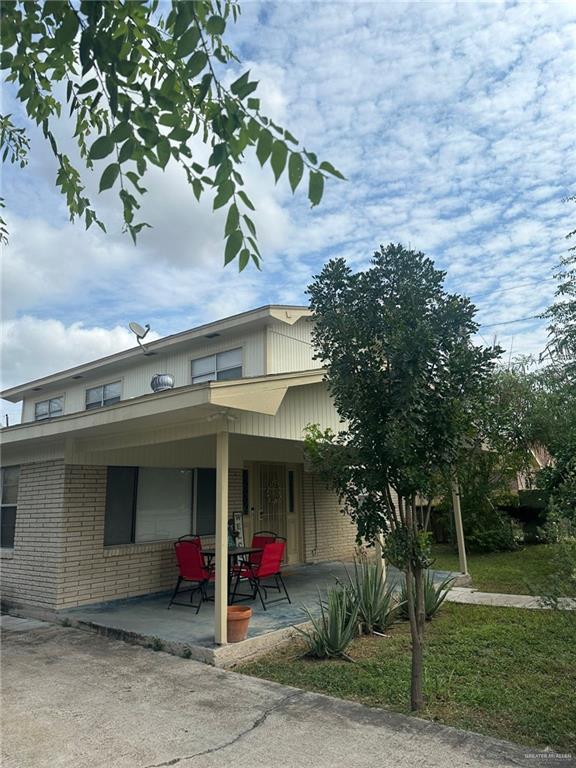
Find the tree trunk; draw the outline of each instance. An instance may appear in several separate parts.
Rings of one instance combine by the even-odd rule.
[[[424,707],[423,683],[423,657],[425,617],[424,596],[424,570],[410,558],[406,570],[408,611],[409,615],[412,644],[411,684],[411,709],[416,712]],[[418,536],[418,526],[416,516],[415,498],[406,501],[406,526],[412,536]]]
[[[425,614],[424,607],[423,570],[409,565],[406,573],[408,609],[412,644],[411,675],[411,695],[410,702],[411,710],[416,711],[421,710],[424,706],[423,683],[423,658]]]
[[[423,682],[423,661],[425,618],[424,585],[424,573],[423,569],[419,567],[414,569],[415,595],[415,620],[417,641],[413,643],[412,664],[411,705],[412,710],[418,710],[422,709],[424,705]]]

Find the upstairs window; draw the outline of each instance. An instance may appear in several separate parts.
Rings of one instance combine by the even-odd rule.
[[[242,378],[242,347],[231,350],[200,358],[192,361],[192,383],[195,384],[216,380],[226,380]]]
[[[43,420],[63,415],[63,403],[64,399],[61,395],[60,397],[52,398],[35,403],[35,420]]]
[[[115,382],[87,389],[86,392],[86,409],[93,409],[114,404],[120,401],[121,397],[121,381]]]
[[[1,483],[0,494],[0,547],[10,549],[14,547],[16,517],[18,494],[20,466],[7,466],[0,470],[1,475],[0,479]]]

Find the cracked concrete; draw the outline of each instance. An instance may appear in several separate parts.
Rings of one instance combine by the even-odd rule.
[[[7,621],[2,638],[2,697],[2,768],[199,768],[339,768],[461,768],[551,765],[550,759],[529,757],[536,751],[425,721],[279,685],[77,630],[35,622],[32,626]],[[570,760],[558,760],[560,765],[572,765]]]

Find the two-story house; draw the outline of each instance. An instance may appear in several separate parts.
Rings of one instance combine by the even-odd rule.
[[[216,642],[225,642],[227,519],[240,512],[245,541],[258,529],[273,530],[287,538],[287,563],[305,563],[351,555],[356,529],[340,511],[337,499],[304,465],[303,440],[305,427],[312,422],[338,430],[339,421],[311,347],[311,312],[297,306],[265,306],[137,347],[6,390],[1,396],[13,402],[23,401],[22,423],[2,430],[3,455],[1,524],[3,599],[9,605],[48,613],[71,607],[168,590],[175,580],[174,539],[194,532],[216,543]],[[156,373],[173,376],[174,387],[154,392],[150,383]]]

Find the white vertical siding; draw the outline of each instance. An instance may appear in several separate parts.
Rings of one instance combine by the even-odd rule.
[[[191,360],[242,346],[243,354],[243,375],[248,377],[259,376],[265,374],[265,329],[259,330],[237,334],[228,333],[220,338],[209,340],[204,339],[192,342],[185,351],[159,353],[149,357],[142,357],[114,373],[110,372],[103,375],[87,377],[77,381],[71,381],[69,386],[57,391],[40,393],[34,398],[26,398],[23,403],[22,422],[34,421],[34,403],[64,393],[64,413],[68,414],[85,410],[85,392],[87,388],[120,380],[122,384],[122,400],[140,396],[151,393],[150,382],[154,373],[169,373],[175,377],[175,387],[185,386],[191,383]]]
[[[324,383],[318,383],[289,389],[276,415],[272,416],[248,412],[242,414],[238,420],[230,426],[230,431],[257,436],[280,438],[291,440],[303,440],[305,427],[309,424],[319,424],[322,429],[330,428],[335,432],[340,431],[343,427]]]
[[[269,342],[268,346],[269,350],[267,365],[267,373],[271,374],[320,368],[321,364],[313,358],[314,352],[311,341],[312,322],[310,318],[303,318],[291,325],[275,320],[267,329]]]

